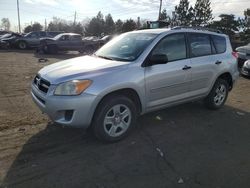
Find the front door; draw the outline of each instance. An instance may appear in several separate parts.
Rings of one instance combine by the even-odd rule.
[[[153,50],[150,55],[151,56],[159,54],[159,55],[163,54],[167,56],[168,60],[166,64],[157,64],[145,67],[145,75],[147,110],[149,110],[163,106],[173,103],[177,101],[183,100],[188,97],[187,93],[188,93],[191,80],[191,70],[190,61],[187,56],[185,33],[179,33],[177,34],[172,34],[167,36],[160,41]]]

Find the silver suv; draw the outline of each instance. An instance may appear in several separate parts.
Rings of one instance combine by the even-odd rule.
[[[203,30],[180,28],[172,29],[154,29],[129,32],[121,35],[112,40],[101,48],[93,56],[83,56],[67,60],[50,65],[40,70],[34,79],[32,86],[32,96],[35,102],[42,111],[46,113],[55,122],[67,126],[87,128],[91,126],[97,138],[107,141],[116,141],[121,139],[126,136],[134,125],[138,115],[194,100],[204,99],[206,106],[211,109],[217,109],[223,106],[232,87],[239,74],[237,66],[237,62],[235,54],[232,50],[228,36],[214,32]]]

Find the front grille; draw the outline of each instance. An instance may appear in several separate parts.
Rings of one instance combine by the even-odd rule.
[[[50,82],[49,82],[46,80],[45,80],[38,75],[34,78],[34,83],[37,87],[38,89],[45,93],[47,93],[50,86]]]

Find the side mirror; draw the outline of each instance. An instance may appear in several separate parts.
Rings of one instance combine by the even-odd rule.
[[[167,55],[163,54],[156,54],[152,55],[149,59],[150,63],[150,65],[162,64],[166,64],[168,61]]]

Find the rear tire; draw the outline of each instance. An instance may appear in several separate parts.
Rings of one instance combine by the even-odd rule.
[[[98,106],[94,116],[93,121],[92,128],[96,137],[102,141],[111,142],[119,141],[128,135],[130,131],[133,127],[136,121],[137,116],[137,112],[136,107],[132,100],[124,96],[111,96],[104,99]]]
[[[229,90],[229,86],[227,81],[219,78],[215,83],[212,89],[209,94],[205,99],[205,104],[207,108],[214,110],[216,110],[222,107],[226,101],[228,94]]]

